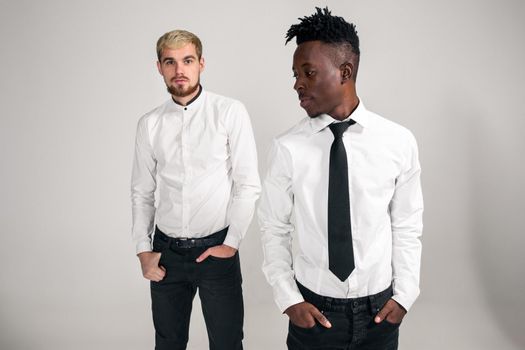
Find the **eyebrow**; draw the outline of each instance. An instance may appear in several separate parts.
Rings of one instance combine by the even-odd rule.
[[[183,58],[183,60],[186,60],[192,58],[190,59],[195,59],[195,60],[197,59],[196,56],[192,55],[188,55]],[[162,59],[162,62],[167,62],[165,61],[171,60],[175,61],[176,60],[172,57],[166,57]]]
[[[307,66],[312,66],[312,63],[308,62],[304,63],[298,68],[303,68]],[[293,72],[294,68],[292,65],[292,70]]]

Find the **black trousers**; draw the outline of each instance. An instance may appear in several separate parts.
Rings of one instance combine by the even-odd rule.
[[[299,288],[305,300],[318,308],[332,324],[332,328],[326,328],[318,323],[308,329],[296,326],[290,322],[287,340],[288,349],[293,350],[373,350],[396,350],[398,346],[399,324],[392,324],[384,320],[377,325],[373,319],[377,313],[392,295],[392,288],[371,296],[351,299],[340,299],[321,296],[314,293],[298,283]]]
[[[209,247],[187,248],[180,248],[154,237],[154,251],[162,253],[159,265],[166,267],[166,277],[160,282],[150,282],[151,292],[153,320],[156,333],[156,350],[173,350],[186,349],[188,338],[190,318],[193,299],[198,289],[211,350],[238,350],[242,349],[244,310],[242,292],[242,280],[238,252],[231,258],[219,258],[210,256],[201,263],[195,262],[196,258]]]

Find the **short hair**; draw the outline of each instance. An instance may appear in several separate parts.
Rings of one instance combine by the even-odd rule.
[[[353,61],[354,65],[353,79],[355,80],[359,63],[360,52],[359,45],[359,38],[354,24],[347,22],[344,18],[337,16],[332,16],[330,11],[327,6],[323,9],[316,7],[316,13],[299,19],[300,23],[292,25],[287,32],[285,37],[286,39],[285,45],[295,37],[297,45],[301,44],[308,41],[320,41],[336,48],[336,52],[334,56],[334,63],[341,64],[335,60]]]
[[[199,38],[194,34],[188,31],[182,30],[174,30],[164,34],[158,39],[156,47],[157,55],[160,62],[161,55],[164,48],[177,49],[190,43],[194,45],[195,47],[198,58],[200,60],[202,53],[202,44]]]
[[[295,36],[297,45],[307,41],[311,41],[318,40],[327,43],[339,44],[340,43],[349,43],[354,53],[360,55],[359,44],[359,39],[354,24],[346,22],[344,18],[337,16],[332,16],[330,11],[327,6],[323,9],[316,7],[316,13],[299,19],[301,23],[292,25],[286,33],[286,43],[290,42]]]

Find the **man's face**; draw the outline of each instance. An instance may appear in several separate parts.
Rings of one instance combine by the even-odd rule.
[[[194,44],[190,43],[177,49],[163,48],[160,59],[157,65],[159,72],[163,77],[169,92],[174,96],[179,97],[187,97],[197,92],[200,80],[200,74],[204,68],[204,60],[202,57],[199,61]]]
[[[301,105],[310,117],[316,117],[322,113],[332,115],[335,108],[341,104],[343,100],[343,92],[342,77],[341,70],[334,64],[332,56],[334,50],[331,46],[319,41],[308,41],[299,45],[296,50],[293,57],[293,65],[292,69],[296,80],[293,88],[297,91]]]

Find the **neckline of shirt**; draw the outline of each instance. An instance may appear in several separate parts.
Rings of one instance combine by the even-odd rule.
[[[171,96],[171,105],[175,107],[176,109],[181,110],[188,110],[188,108],[196,106],[203,100],[204,92],[203,86],[199,84],[199,90],[197,94],[185,105],[183,105],[176,101]]]
[[[352,119],[358,124],[363,127],[369,126],[367,111],[364,105],[359,98],[359,104],[348,117],[342,121],[348,121]],[[329,125],[335,122],[343,122],[333,118],[327,114],[322,114],[314,118],[310,118],[310,124],[312,133],[316,133],[324,129]]]

